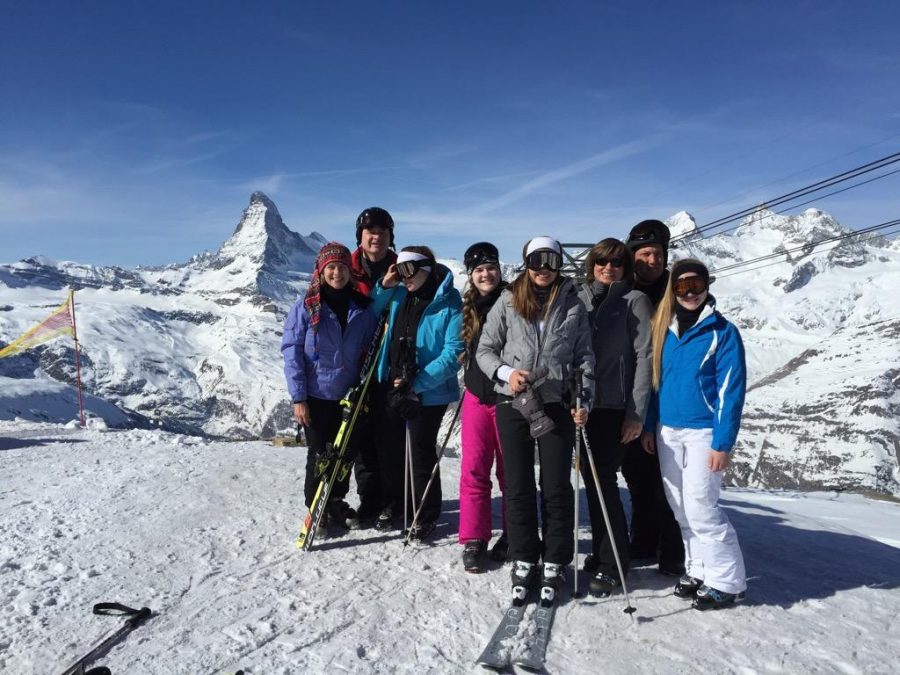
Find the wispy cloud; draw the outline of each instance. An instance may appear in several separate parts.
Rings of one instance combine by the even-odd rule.
[[[261,191],[266,193],[271,196],[276,195],[284,182],[285,178],[285,173],[278,173],[267,176],[254,178],[238,185],[239,189],[247,191]]]
[[[534,176],[541,172],[535,171],[528,171],[481,178],[445,188],[446,192],[458,191],[486,185],[491,185],[506,182],[517,179]]]
[[[409,166],[414,169],[431,169],[452,159],[477,152],[479,148],[473,144],[461,143],[437,145],[420,151],[411,155],[406,158]]]
[[[561,167],[545,172],[517,187],[495,198],[465,210],[466,213],[477,214],[486,214],[521,200],[546,187],[603,166],[646,151],[658,145],[665,138],[661,133],[619,145],[613,148]]]

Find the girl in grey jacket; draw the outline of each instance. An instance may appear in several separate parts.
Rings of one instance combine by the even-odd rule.
[[[564,581],[563,568],[573,560],[573,493],[569,475],[576,426],[587,422],[594,362],[587,314],[571,279],[560,274],[562,255],[560,243],[548,237],[536,237],[528,242],[522,252],[526,268],[501,295],[487,317],[476,355],[477,365],[494,381],[498,397],[496,416],[506,479],[507,525],[514,597],[523,600],[529,589],[541,579],[542,597],[551,602]],[[571,382],[576,369],[584,370],[587,390],[583,408],[576,411]],[[538,439],[543,537],[541,542],[538,524],[534,464],[534,439]],[[541,575],[537,563],[543,558]]]
[[[589,314],[595,360],[595,394],[586,429],[613,535],[613,541],[609,538],[586,454],[582,457],[581,468],[585,483],[592,528],[592,554],[585,560],[585,570],[591,574],[590,590],[598,596],[609,596],[621,583],[613,549],[613,543],[620,556],[623,570],[627,573],[629,563],[627,524],[617,484],[617,473],[622,462],[626,444],[638,438],[641,432],[650,392],[651,373],[650,350],[650,325],[652,306],[646,295],[632,288],[633,256],[623,242],[608,237],[592,248],[586,259],[587,279],[579,295]]]

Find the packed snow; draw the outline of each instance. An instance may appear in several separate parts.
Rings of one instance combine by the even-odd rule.
[[[459,451],[452,443],[443,462],[444,513],[431,543],[404,548],[397,534],[365,530],[322,541],[306,554],[293,547],[303,508],[304,447],[276,447],[265,442],[217,442],[159,431],[82,429],[22,420],[0,422],[0,461],[4,478],[0,499],[0,575],[5,602],[0,613],[0,671],[15,674],[60,672],[121,624],[121,619],[91,615],[92,604],[109,600],[152,609],[155,615],[101,660],[115,673],[216,674],[243,671],[248,675],[318,672],[391,673],[481,672],[474,662],[504,610],[509,586],[507,565],[476,575],[464,573],[456,540]],[[633,569],[627,580],[636,615],[625,615],[622,594],[603,600],[562,598],[548,652],[548,673],[787,673],[804,672],[891,673],[900,661],[900,504],[845,494],[731,489],[722,500],[739,534],[750,578],[747,599],[731,609],[701,613],[670,594],[674,580],[648,567]],[[589,549],[586,503],[582,492],[580,559]]]

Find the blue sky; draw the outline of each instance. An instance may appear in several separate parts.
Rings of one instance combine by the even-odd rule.
[[[467,244],[484,238],[497,242],[505,259],[515,260],[526,238],[542,233],[577,242],[624,235],[637,220],[688,210],[701,223],[900,150],[900,53],[896,45],[900,2],[728,2],[712,3],[478,2],[31,2],[6,6],[0,53],[0,231],[3,235],[2,263],[39,253],[56,259],[127,266],[183,261],[205,249],[214,250],[231,234],[254,189],[264,190],[276,203],[289,227],[304,234],[313,229],[352,245],[355,216],[365,206],[382,205],[395,216],[399,244],[429,243],[439,256],[460,257]],[[862,227],[898,217],[900,174],[815,204],[850,227]]]

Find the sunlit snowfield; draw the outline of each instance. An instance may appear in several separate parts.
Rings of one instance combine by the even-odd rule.
[[[120,619],[92,616],[92,604],[108,600],[153,608],[155,616],[112,650],[103,662],[116,673],[227,673],[243,668],[246,674],[320,672],[478,672],[475,660],[505,608],[508,589],[508,566],[473,575],[463,572],[456,537],[459,458],[451,446],[443,464],[444,514],[431,544],[405,550],[396,535],[368,530],[324,541],[306,555],[294,548],[302,504],[304,448],[277,448],[264,442],[220,443],[149,431],[102,432],[20,422],[0,422],[0,466],[4,478],[0,495],[0,576],[4,600],[0,614],[0,671],[17,674],[59,672],[120,624]],[[627,581],[637,613],[629,619],[621,594],[604,600],[563,598],[546,659],[550,673],[809,672],[892,673],[900,657],[897,620],[900,608],[900,505],[848,495],[728,490],[723,500],[740,536],[750,577],[748,600],[731,610],[701,613],[670,594],[673,581],[650,568],[633,569]],[[589,549],[588,530],[581,529],[581,558]]]

